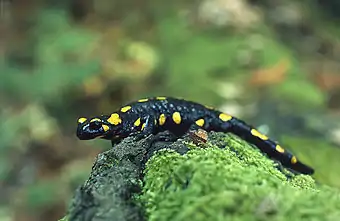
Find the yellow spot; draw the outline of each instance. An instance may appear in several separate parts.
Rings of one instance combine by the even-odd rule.
[[[121,112],[125,112],[124,113],[131,109],[131,106],[126,106],[121,108]]]
[[[109,126],[105,125],[102,125],[102,127],[104,131],[105,132],[109,130],[110,129]]]
[[[173,121],[177,124],[180,124],[181,122],[181,116],[179,112],[174,112],[172,116]]]
[[[297,158],[294,156],[292,156],[291,161],[292,164],[296,164],[297,162]]]
[[[219,116],[219,118],[223,121],[228,121],[232,119],[232,116],[229,115],[224,113],[221,113]]]
[[[256,129],[252,129],[251,132],[252,135],[257,137],[263,140],[268,140],[268,137],[262,134],[258,131]]]
[[[138,127],[138,125],[139,127],[141,123],[141,119],[139,117],[134,123],[134,125]]]
[[[204,119],[200,119],[195,122],[196,124],[197,125],[201,127],[203,126],[205,122]]]
[[[159,118],[159,125],[161,125],[161,126],[165,124],[166,118],[165,114],[161,114]]]
[[[89,121],[91,122],[100,121],[102,120],[98,118],[94,118]]]
[[[122,120],[118,114],[117,113],[113,113],[107,121],[112,124],[115,125],[117,125],[121,123],[122,121]]]
[[[165,97],[156,97],[157,100],[165,100],[167,98]]]
[[[83,123],[88,119],[86,118],[82,117],[78,119],[78,123],[81,123],[79,124]]]
[[[281,152],[279,153],[284,153],[285,151],[280,145],[276,145],[276,151]]]
[[[143,123],[141,129],[142,130],[145,128],[146,124],[147,123]]]
[[[206,105],[205,107],[208,109],[214,109],[214,107]]]
[[[150,99],[142,99],[138,100],[138,102],[145,102],[149,100]]]

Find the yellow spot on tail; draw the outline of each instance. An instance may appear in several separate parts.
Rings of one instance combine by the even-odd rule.
[[[285,151],[280,145],[276,145],[276,151],[281,152],[279,153],[284,153]]]
[[[105,132],[109,130],[110,129],[109,126],[105,125],[102,125],[102,127],[104,131]]]
[[[265,135],[264,135],[255,129],[252,129],[251,132],[252,135],[257,137],[263,140],[268,140],[268,137]]]
[[[173,121],[177,124],[180,124],[182,119],[181,120],[181,116],[179,112],[174,112],[172,116]]]
[[[78,123],[81,123],[79,124],[83,123],[88,119],[86,118],[82,117],[78,119]]]
[[[141,119],[139,117],[134,123],[134,125],[138,127],[138,125],[139,127],[141,123]]]
[[[203,126],[205,122],[204,119],[200,119],[195,122],[196,124],[197,125],[201,127]]]
[[[165,100],[167,98],[165,97],[156,97],[157,100]]]
[[[124,113],[130,110],[131,108],[131,106],[126,106],[121,108],[121,112],[125,112]]]
[[[149,100],[150,99],[142,99],[138,100],[138,102],[145,102]]]
[[[115,125],[117,125],[121,123],[122,121],[122,120],[119,115],[120,114],[114,113],[112,115],[111,113],[110,119],[109,117],[107,121],[112,124]]]
[[[161,125],[161,126],[165,124],[166,118],[165,114],[161,114],[159,118],[159,125]]]
[[[102,120],[98,118],[94,118],[89,121],[91,122],[100,121]]]
[[[232,116],[229,115],[224,113],[221,113],[219,116],[219,118],[223,121],[228,121],[232,119]]]
[[[146,124],[147,123],[143,123],[141,129],[142,130],[145,128]]]
[[[292,156],[291,161],[292,164],[296,164],[297,162],[297,158],[294,156]]]

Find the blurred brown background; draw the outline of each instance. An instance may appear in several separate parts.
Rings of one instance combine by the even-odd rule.
[[[340,3],[336,0],[303,0],[299,1],[287,0],[195,0],[185,1],[127,0],[123,1],[107,0],[98,1],[90,0],[35,0],[17,1],[1,0],[0,79],[0,221],[43,220],[56,220],[62,217],[74,191],[88,176],[95,157],[98,153],[110,147],[110,142],[98,141],[79,142],[75,136],[77,117],[109,113],[125,103],[141,97],[160,95],[180,97],[213,106],[243,119],[296,153],[302,160],[316,169],[315,179],[319,182],[340,188],[340,177],[337,168],[340,168],[340,73]]]

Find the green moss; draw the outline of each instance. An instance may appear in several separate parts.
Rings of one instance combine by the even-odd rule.
[[[58,221],[68,221],[67,216],[64,217]]]
[[[144,193],[141,199],[146,203],[146,210],[149,220],[193,220],[197,221],[202,220],[291,220],[331,220],[340,215],[340,195],[333,189],[317,186],[310,176],[289,174],[293,177],[287,180],[286,175],[275,168],[275,163],[264,156],[256,149],[234,136],[211,133],[213,137],[213,143],[208,143],[199,149],[190,143],[190,150],[183,156],[172,150],[160,150],[148,161],[146,169]],[[219,148],[214,145],[225,146],[225,148]]]

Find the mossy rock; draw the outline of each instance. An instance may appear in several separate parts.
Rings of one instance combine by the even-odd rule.
[[[195,221],[206,220],[336,220],[340,215],[340,195],[338,190],[316,184],[313,178],[307,175],[296,175],[283,168],[277,163],[269,159],[251,145],[233,135],[210,132],[208,143],[203,143],[197,146],[192,143],[189,137],[172,142],[158,142],[155,135],[139,141],[128,138],[113,148],[99,155],[89,179],[78,191],[68,214],[69,220],[168,220],[174,221],[189,220]],[[83,197],[85,192],[90,197]]]
[[[171,150],[160,151],[149,160],[146,167],[145,184],[142,198],[146,204],[149,220],[193,220],[197,221],[204,220],[333,220],[340,215],[340,196],[339,191],[316,185],[312,177],[305,175],[295,175],[282,168],[273,161],[265,157],[256,149],[234,136],[211,133],[212,143],[205,144],[199,148],[191,144],[187,144],[192,148],[185,155],[181,155]],[[215,146],[217,142],[220,147]]]

